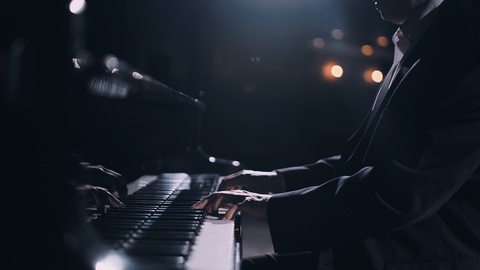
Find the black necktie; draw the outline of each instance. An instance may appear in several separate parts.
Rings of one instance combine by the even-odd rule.
[[[376,114],[382,103],[387,93],[392,85],[392,83],[395,79],[401,68],[402,60],[410,45],[410,43],[403,34],[399,27],[399,29],[395,33],[392,39],[395,45],[394,57],[394,61],[392,66],[390,70],[385,77],[379,89],[372,108],[372,113],[369,119],[369,125]]]

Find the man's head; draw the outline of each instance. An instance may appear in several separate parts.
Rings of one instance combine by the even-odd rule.
[[[399,25],[403,24],[410,14],[411,14],[412,10],[428,0],[373,0],[376,9],[380,12],[383,19]]]

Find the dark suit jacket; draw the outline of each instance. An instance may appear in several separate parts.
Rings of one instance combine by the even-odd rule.
[[[348,142],[342,155],[320,160],[314,164],[277,170],[286,182],[288,192],[273,195],[268,204],[268,219],[275,251],[279,253],[310,251],[333,254],[331,262],[321,262],[339,269],[480,269],[480,24],[480,10],[468,0],[445,0],[431,25],[404,62],[401,79],[389,91],[370,126],[366,120]],[[333,269],[324,266],[318,269]]]

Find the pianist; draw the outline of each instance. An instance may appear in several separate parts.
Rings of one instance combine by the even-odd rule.
[[[382,18],[400,26],[393,38],[395,45],[394,62],[379,91],[371,110],[358,130],[350,139],[340,155],[320,160],[313,164],[276,170],[272,172],[243,171],[226,177],[220,187],[223,191],[216,192],[192,206],[214,212],[220,207],[229,208],[224,218],[232,218],[238,210],[268,222],[276,254],[243,260],[242,269],[418,269],[480,269],[480,42],[480,12],[477,0],[379,0],[374,3]],[[248,191],[238,190],[238,186],[246,186]]]

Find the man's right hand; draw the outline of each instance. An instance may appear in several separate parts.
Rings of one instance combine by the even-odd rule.
[[[263,171],[243,170],[236,173],[227,176],[223,178],[219,186],[218,190],[232,190],[241,188],[245,187],[244,188],[252,192],[260,193],[264,194],[273,193],[277,193],[285,191],[285,184],[283,178],[274,171],[269,172]]]

